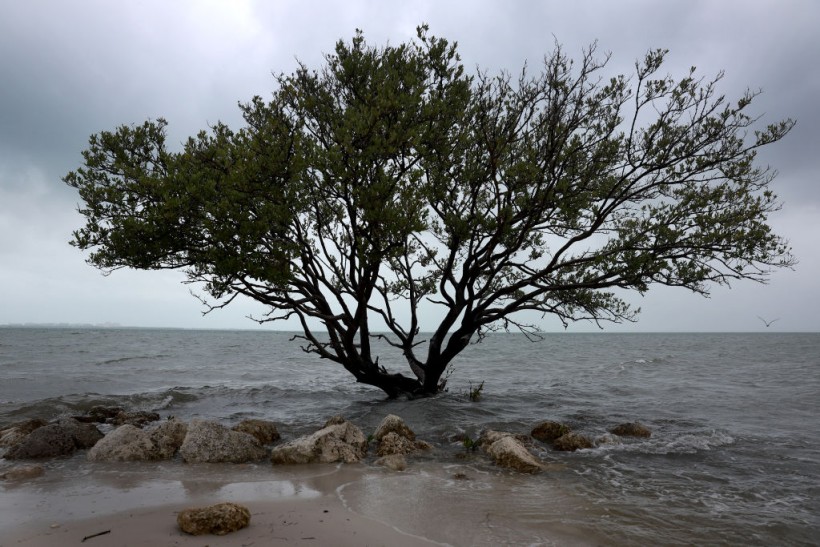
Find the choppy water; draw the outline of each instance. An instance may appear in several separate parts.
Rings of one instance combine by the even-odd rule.
[[[468,349],[454,365],[447,394],[416,401],[386,401],[380,391],[356,384],[342,368],[302,352],[288,334],[250,331],[0,328],[0,426],[33,416],[47,418],[76,414],[100,404],[156,411],[184,419],[207,417],[230,423],[249,417],[275,420],[286,438],[312,431],[333,414],[342,414],[369,433],[388,412],[401,415],[420,437],[442,447],[405,474],[381,475],[380,481],[360,482],[343,492],[347,504],[366,514],[412,528],[434,520],[462,523],[481,514],[484,533],[473,535],[461,532],[466,544],[539,543],[539,529],[561,527],[588,535],[590,543],[621,545],[816,545],[820,537],[820,334],[550,334],[535,344],[517,335],[496,335]],[[452,437],[463,432],[475,438],[484,427],[525,433],[541,419],[559,420],[597,439],[618,423],[637,420],[652,428],[653,437],[571,453],[558,453],[544,447],[539,456],[565,469],[532,477],[503,472],[480,458],[465,461],[455,458],[463,449]],[[378,502],[398,490],[435,500],[398,513]],[[451,467],[468,465],[476,480],[451,482]],[[499,511],[499,498],[510,513],[502,517],[515,526],[492,526],[490,515]],[[60,464],[70,472],[89,468],[80,455]],[[465,392],[484,381],[482,400],[470,403]],[[382,356],[380,363],[404,371],[400,360]]]

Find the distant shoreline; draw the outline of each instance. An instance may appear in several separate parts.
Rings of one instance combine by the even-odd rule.
[[[262,328],[196,327],[158,326],[137,326],[123,325],[115,323],[32,323],[8,323],[0,324],[0,329],[59,329],[110,330],[141,330],[198,331],[253,332],[264,333],[301,334],[303,331]],[[562,335],[703,335],[750,334],[820,334],[820,332],[807,330],[803,331],[782,331],[771,329],[758,329],[760,330],[737,331],[635,331],[631,332],[598,330],[592,331],[545,331],[538,334],[545,336]],[[517,332],[493,332],[487,336],[502,335],[522,335]],[[373,334],[390,334],[387,332],[373,331]],[[420,332],[419,335],[432,335],[432,332]]]
[[[69,323],[65,322],[43,323],[25,322],[27,323],[10,323],[0,324],[0,328],[111,328],[115,329],[124,328],[134,328],[111,322],[99,323]]]

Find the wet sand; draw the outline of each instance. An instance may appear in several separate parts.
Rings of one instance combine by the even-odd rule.
[[[69,545],[108,546],[201,546],[205,545],[233,547],[288,544],[354,546],[424,546],[435,545],[431,541],[406,535],[386,524],[356,514],[346,509],[336,497],[330,496],[321,498],[247,502],[246,506],[251,510],[251,524],[244,529],[222,536],[192,536],[181,531],[176,524],[176,514],[187,506],[178,504],[139,509],[82,520],[31,524],[21,529],[11,530],[1,542],[3,546],[45,547]]]
[[[31,547],[82,544],[92,546],[195,545],[237,546],[291,544],[320,545],[397,545],[401,546],[434,545],[431,541],[405,533],[384,522],[358,514],[346,507],[337,491],[344,485],[362,479],[365,466],[312,466],[281,468],[272,481],[269,466],[243,466],[221,465],[184,466],[169,464],[106,464],[90,467],[83,463],[76,467],[70,461],[63,467],[54,464],[41,478],[3,482],[0,501],[0,546],[22,546]],[[176,522],[177,513],[186,508],[230,501],[247,506],[252,513],[249,527],[223,536],[191,536],[181,531]]]
[[[47,463],[44,475],[30,480],[0,482],[0,547],[190,545],[202,546],[323,545],[377,546],[470,545],[589,545],[602,543],[578,526],[570,499],[551,488],[545,490],[544,478],[517,474],[482,465],[448,464],[438,461],[415,461],[406,472],[396,472],[366,464],[285,466],[213,464],[188,465],[177,462],[92,464],[80,458]],[[210,505],[229,501],[247,506],[252,514],[249,527],[224,536],[190,536],[178,529],[176,515],[183,509]]]

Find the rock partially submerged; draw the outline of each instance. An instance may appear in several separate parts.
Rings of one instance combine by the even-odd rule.
[[[377,441],[380,441],[383,437],[392,432],[411,441],[415,440],[416,436],[414,433],[399,416],[392,414],[388,414],[381,422],[373,434],[373,438]]]
[[[74,452],[77,448],[71,435],[59,424],[49,424],[35,430],[11,447],[6,453],[4,457],[9,460],[36,459],[69,455]]]
[[[151,442],[154,444],[159,459],[171,459],[178,453],[186,437],[188,430],[188,425],[184,422],[175,418],[173,418],[162,422],[153,429],[148,430]]]
[[[638,422],[622,423],[609,430],[611,434],[622,436],[628,436],[646,438],[651,437],[651,430],[644,425]]]
[[[536,439],[550,444],[556,449],[562,451],[573,451],[581,449],[588,449],[597,446],[617,444],[621,441],[617,438],[624,436],[643,437],[651,437],[651,430],[638,422],[623,423],[609,430],[609,435],[599,436],[594,443],[589,437],[573,431],[567,425],[553,421],[544,421],[537,424],[531,432],[531,436]]]
[[[16,444],[33,431],[48,424],[45,420],[37,418],[19,422],[0,430],[0,447],[10,447]]]
[[[478,443],[496,465],[525,473],[536,473],[542,471],[545,467],[541,461],[529,451],[518,437],[510,433],[487,430],[481,436]]]
[[[85,415],[75,416],[74,418],[81,422],[98,423],[113,423],[113,419],[125,410],[121,407],[115,407],[98,405],[91,408]]]
[[[94,462],[148,461],[160,459],[158,451],[151,438],[150,433],[133,425],[125,424],[110,432],[87,453],[87,460]]]
[[[376,453],[378,456],[399,455],[404,455],[413,453],[417,451],[416,443],[405,437],[401,436],[394,432],[389,432],[380,439],[377,443]]]
[[[367,451],[367,440],[361,430],[356,426],[340,416],[335,416],[327,422],[323,428],[310,435],[304,436],[273,448],[271,454],[271,463],[279,464],[332,463],[336,462],[353,463],[361,461]]]
[[[9,459],[33,459],[68,455],[79,448],[90,448],[87,457],[90,461],[144,461],[172,459],[177,453],[185,463],[242,463],[262,460],[269,451],[264,447],[280,438],[275,423],[264,420],[245,420],[231,429],[215,422],[195,419],[189,424],[173,418],[143,428],[132,424],[123,424],[103,437],[94,424],[98,418],[110,423],[125,414],[119,409],[103,407],[90,412],[95,421],[81,421],[71,418],[63,418],[47,425],[41,420],[28,420],[0,430],[0,438],[5,444],[17,439],[4,456]],[[369,441],[373,440],[377,458],[373,464],[399,471],[407,468],[407,456],[433,448],[430,444],[418,439],[414,431],[398,415],[386,415],[369,440],[356,425],[337,415],[330,419],[316,432],[273,447],[269,452],[272,464],[359,462],[366,456]],[[508,433],[490,430],[484,431],[476,443],[464,435],[453,437],[453,441],[461,441],[468,453],[455,455],[465,457],[480,448],[498,466],[526,473],[534,473],[558,466],[544,462],[533,452],[534,438],[549,443],[557,450],[570,451],[621,442],[620,436],[648,437],[652,433],[638,421],[620,425],[594,443],[586,436],[569,430],[569,426],[553,421],[543,421],[534,426],[530,435]],[[151,413],[133,413],[135,423],[142,424],[139,415],[153,421]],[[21,434],[30,430],[22,439]]]
[[[55,422],[67,432],[73,439],[77,449],[87,449],[93,447],[97,442],[103,438],[103,434],[97,428],[94,424],[82,423],[72,418],[62,418]]]
[[[570,432],[554,440],[552,444],[555,449],[562,451],[574,451],[580,449],[587,449],[595,447],[591,439],[581,434],[574,432]]]
[[[20,465],[7,470],[0,474],[0,479],[11,481],[22,481],[38,477],[44,475],[44,468],[40,465]]]
[[[233,503],[221,503],[215,505],[199,508],[192,508],[181,511],[177,517],[177,522],[181,530],[192,535],[200,535],[207,534],[224,535],[241,529],[249,525],[251,516],[249,509],[244,506]]]
[[[92,407],[85,415],[74,416],[75,420],[85,423],[103,423],[118,426],[127,424],[139,427],[143,427],[149,423],[159,421],[160,417],[158,413],[150,411],[127,411],[121,407],[113,406],[104,406],[100,405]]]
[[[115,425],[122,425],[127,424],[136,426],[141,428],[146,426],[149,423],[159,421],[160,417],[158,413],[149,411],[137,411],[129,412],[121,411],[109,422]]]
[[[93,424],[83,424],[71,418],[65,418],[55,422],[36,428],[13,444],[3,457],[10,460],[31,459],[37,459],[70,455],[76,450],[90,447],[103,437]]]
[[[280,435],[274,422],[257,419],[246,419],[241,422],[232,428],[233,430],[249,434],[256,438],[262,445],[268,445],[280,439]]]
[[[169,459],[175,455],[181,446],[187,431],[187,427],[185,423],[175,419],[164,421],[152,430],[145,430],[131,424],[124,424],[109,433],[90,450],[87,456],[88,460],[97,462],[130,461],[147,461]]]
[[[586,449],[595,447],[593,441],[585,435],[572,431],[570,427],[565,424],[559,422],[547,420],[539,423],[535,426],[531,432],[531,436],[538,440],[552,445],[556,450],[563,451],[574,451],[580,449]]]
[[[383,419],[373,435],[373,439],[377,442],[377,455],[382,457],[392,455],[407,455],[431,449],[431,445],[425,441],[417,440],[415,434],[400,417],[390,414]]]
[[[179,452],[185,462],[192,463],[243,463],[261,460],[266,456],[266,451],[255,437],[249,434],[238,431],[234,431],[216,422],[194,419],[188,424],[187,432]]]
[[[40,419],[26,420],[0,431],[0,447],[10,447],[3,457],[7,459],[38,459],[71,455],[75,450],[92,448],[104,438],[103,433],[96,427],[96,423],[121,424],[130,424],[141,427],[160,418],[157,413],[144,411],[126,412],[120,407],[94,406],[86,415],[62,418],[50,423]],[[113,446],[106,446],[105,451],[111,451]],[[125,456],[120,454],[112,457],[120,458]]]
[[[391,454],[379,458],[374,461],[374,465],[382,466],[394,471],[404,471],[407,467],[407,462],[405,456],[402,454]]]
[[[100,418],[109,423],[127,416],[117,408],[95,407],[89,420],[81,421],[74,418],[65,418],[43,425],[34,419],[3,430],[3,437],[11,446],[4,457],[8,459],[36,459],[69,455],[78,449],[90,449],[87,455],[88,461],[147,461],[169,459],[180,453],[186,462],[224,462],[239,463],[263,459],[267,453],[256,436],[240,431],[233,431],[214,422],[194,420],[190,427],[180,420],[170,419],[143,429],[144,425],[154,422],[154,413],[128,413],[126,422],[104,436],[95,425]],[[243,424],[265,440],[279,435],[272,423],[259,420]]]
[[[542,421],[533,428],[531,432],[532,437],[540,441],[550,443],[562,436],[570,432],[571,430],[568,426],[562,423],[554,421]]]
[[[522,446],[526,443],[531,441],[530,437],[526,435],[506,432],[502,432],[494,430],[483,430],[475,444],[483,448],[505,437],[512,437],[519,442]]]

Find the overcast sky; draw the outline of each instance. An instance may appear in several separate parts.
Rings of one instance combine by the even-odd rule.
[[[766,286],[747,281],[714,290],[710,300],[681,290],[658,288],[632,301],[643,309],[638,324],[609,327],[607,331],[765,331],[759,317],[780,319],[767,330],[820,332],[820,183],[820,32],[820,2],[815,0],[497,1],[330,1],[76,0],[0,0],[0,323],[117,323],[130,326],[209,328],[258,328],[244,316],[263,309],[244,302],[206,316],[178,273],[119,271],[107,277],[85,263],[83,253],[68,245],[72,230],[82,226],[77,194],[60,179],[79,165],[90,134],[162,116],[169,121],[169,143],[176,143],[219,119],[236,127],[241,121],[236,104],[257,95],[267,96],[273,88],[271,73],[292,72],[298,60],[319,67],[323,54],[361,27],[370,43],[398,43],[413,37],[418,24],[427,22],[432,33],[457,42],[466,67],[517,72],[525,61],[536,67],[557,41],[576,57],[583,47],[597,40],[600,50],[612,52],[611,74],[627,72],[649,48],[670,48],[667,71],[680,75],[692,64],[707,78],[725,68],[722,92],[736,98],[747,88],[764,90],[753,109],[771,123],[790,116],[799,123],[789,136],[762,152],[759,159],[780,171],[772,186],[783,202],[783,209],[769,220],[777,232],[789,239],[799,263],[794,270],[777,271]],[[544,330],[562,330],[557,320],[544,319]],[[570,331],[597,330],[584,324],[571,327]]]

